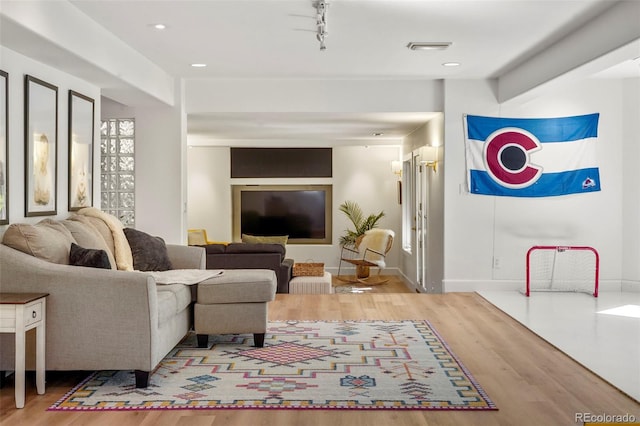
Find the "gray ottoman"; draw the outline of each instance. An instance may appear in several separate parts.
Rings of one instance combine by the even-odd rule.
[[[277,286],[277,280],[275,272],[271,270],[253,269],[239,269],[235,270],[225,270],[223,274],[197,284],[197,297],[194,309],[194,325],[199,347],[206,347],[208,342],[208,334],[234,334],[253,333],[255,347],[263,347],[265,334],[267,327],[267,312],[268,302],[274,300]]]

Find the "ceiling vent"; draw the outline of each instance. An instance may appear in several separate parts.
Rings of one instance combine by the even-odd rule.
[[[453,42],[411,42],[406,46],[411,50],[444,50],[451,46]]]

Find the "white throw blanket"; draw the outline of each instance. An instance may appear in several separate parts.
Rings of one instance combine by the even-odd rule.
[[[177,270],[157,271],[145,272],[152,275],[157,284],[181,284],[190,285],[197,284],[210,278],[221,276],[225,272],[222,270],[209,270],[187,269],[175,269]]]
[[[366,260],[377,264],[379,268],[383,269],[386,266],[385,261],[385,256],[389,239],[394,237],[394,233],[392,230],[384,229],[378,229],[374,228],[365,232],[364,236],[358,248],[361,255]],[[367,249],[384,254],[380,255],[365,250]]]
[[[133,271],[133,257],[129,243],[124,233],[122,223],[114,216],[104,212],[94,207],[88,207],[79,210],[77,213],[83,215],[97,218],[102,220],[108,227],[111,231],[114,243],[114,256],[118,269],[118,270]]]

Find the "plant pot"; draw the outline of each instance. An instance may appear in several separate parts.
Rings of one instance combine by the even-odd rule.
[[[370,274],[370,267],[365,265],[356,265],[356,277],[360,279],[364,278],[368,278]]]

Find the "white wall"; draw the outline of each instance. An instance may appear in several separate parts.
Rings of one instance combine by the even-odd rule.
[[[186,202],[187,175],[186,170],[186,152],[187,140],[186,117],[183,106],[183,91],[179,81],[175,88],[176,97],[175,106],[137,108],[136,115],[136,227],[153,235],[161,235],[168,243],[185,244],[187,239]]]
[[[623,136],[623,146],[624,154],[622,158],[623,177],[622,186],[623,197],[622,204],[622,283],[624,287],[628,284],[638,289],[640,281],[640,197],[640,166],[640,137],[638,131],[638,118],[640,114],[640,79],[629,79],[618,82],[621,91],[622,105],[621,128]]]
[[[48,217],[64,219],[69,216],[68,201],[68,91],[74,90],[95,100],[95,109],[93,197],[94,205],[100,206],[100,138],[99,134],[100,100],[100,89],[85,81],[33,60],[4,47],[0,46],[0,69],[9,73],[9,156],[8,160],[9,196],[9,223],[27,222],[32,223],[40,222],[44,217],[25,217],[25,140],[24,129],[25,75],[30,75],[58,87],[58,124],[57,147],[57,215]],[[1,234],[7,226],[1,226]]]
[[[419,112],[442,111],[442,82],[434,80],[287,80],[270,79],[266,80],[247,80],[243,79],[217,80],[194,79],[186,81],[187,113],[238,112]]]
[[[213,241],[228,242],[232,240],[232,208],[230,166],[230,151],[228,147],[204,147],[190,146],[187,153],[187,179],[188,183],[187,192],[187,228],[202,228],[206,230],[208,239]]]
[[[499,106],[488,83],[472,81],[447,81],[446,86],[445,119],[445,156],[447,164],[445,175],[445,291],[465,291],[483,288],[520,288],[525,278],[525,252],[531,246],[537,244],[564,245],[591,245],[599,251],[601,258],[601,284],[604,289],[620,288],[622,262],[628,262],[629,268],[625,275],[637,283],[640,277],[636,268],[630,267],[638,260],[628,257],[638,253],[638,229],[637,208],[639,195],[637,187],[624,186],[623,172],[630,167],[634,168],[638,160],[638,134],[631,132],[630,123],[636,123],[639,115],[638,102],[629,100],[627,89],[638,85],[615,80],[589,79],[520,105]],[[596,193],[536,199],[482,196],[469,194],[466,190],[464,143],[462,116],[468,114],[508,117],[549,117],[593,113],[600,112],[599,138],[597,153],[600,163],[602,191]],[[500,268],[493,268],[493,258],[499,258]],[[634,234],[628,235],[626,227],[627,222]],[[631,158],[623,161],[628,151]],[[637,172],[631,171],[633,177],[637,177]],[[625,215],[629,219],[623,224]]]
[[[333,177],[318,179],[230,179],[229,147],[189,147],[188,152],[188,228],[205,228],[209,239],[219,241],[231,241],[231,184],[333,184],[333,224],[332,245],[287,245],[287,256],[297,261],[312,260],[325,263],[328,269],[337,268],[340,254],[338,239],[350,225],[347,218],[338,211],[338,206],[347,199],[357,202],[366,214],[384,211],[386,216],[380,221],[380,227],[391,228],[400,238],[401,232],[401,213],[397,198],[396,176],[391,172],[391,161],[399,159],[400,147],[372,146],[368,148],[362,146],[338,147],[333,149]],[[400,245],[398,240],[388,257],[388,267],[390,271],[398,268]]]
[[[186,165],[186,121],[183,104],[183,92],[181,82],[177,82],[175,90],[176,95],[175,106],[159,106],[130,108],[103,98],[102,119],[115,118],[134,118],[136,123],[135,132],[135,202],[136,228],[144,232],[162,237],[167,243],[186,244],[186,194],[187,190]]]
[[[334,148],[333,159],[333,186],[334,207],[333,226],[333,257],[329,257],[325,254],[325,263],[332,265],[337,265],[339,258],[338,240],[347,228],[352,230],[352,226],[344,214],[338,212],[338,206],[346,200],[354,201],[359,204],[365,215],[385,211],[385,217],[379,222],[379,227],[391,229],[395,232],[396,238],[391,251],[386,258],[387,268],[392,269],[398,268],[401,248],[401,206],[398,202],[397,185],[397,176],[391,171],[391,162],[400,158],[401,147],[354,146]],[[304,259],[302,250],[299,258]]]

